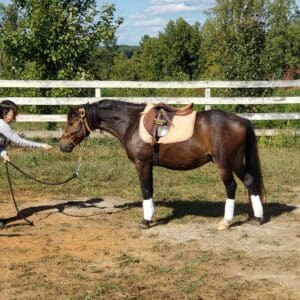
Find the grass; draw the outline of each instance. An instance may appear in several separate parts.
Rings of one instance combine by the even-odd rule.
[[[67,184],[58,186],[44,186],[30,181],[16,171],[10,168],[11,176],[13,180],[17,198],[21,200],[22,195],[32,195],[33,199],[39,198],[44,194],[50,195],[54,198],[64,196],[65,198],[86,196],[99,197],[112,196],[126,199],[137,200],[141,198],[140,189],[136,171],[133,164],[129,161],[123,148],[117,140],[109,138],[90,140],[83,151],[83,161],[79,177]],[[225,196],[224,187],[213,164],[208,164],[198,169],[190,171],[174,171],[161,168],[154,168],[154,199],[185,200],[223,200]],[[283,193],[300,183],[300,164],[298,147],[289,148],[275,147],[260,145],[260,152],[262,167],[265,183],[268,193],[268,198],[272,201],[279,201]],[[72,154],[64,154],[58,150],[58,141],[48,141],[56,147],[53,151],[47,152],[36,150],[10,149],[11,160],[22,169],[40,179],[52,182],[60,181],[70,176],[76,168],[79,151],[78,147]],[[0,189],[1,194],[0,200],[7,199],[7,190],[5,168],[0,168],[0,179],[2,183]],[[237,200],[245,201],[245,188],[237,179],[238,185]]]

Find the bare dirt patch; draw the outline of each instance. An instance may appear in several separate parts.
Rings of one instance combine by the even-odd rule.
[[[21,214],[34,222],[34,226],[29,226],[16,216],[11,203],[2,203],[1,217],[5,218],[8,224],[0,233],[0,299],[300,299],[300,206],[295,198],[292,205],[276,203],[266,205],[266,210],[271,219],[264,225],[257,227],[244,223],[246,207],[243,203],[237,206],[237,221],[228,232],[219,232],[214,230],[223,212],[223,202],[187,201],[157,201],[157,214],[156,221],[151,229],[142,232],[137,226],[141,216],[141,203],[117,198],[88,198],[54,201],[43,197],[43,201],[32,202],[22,198]]]

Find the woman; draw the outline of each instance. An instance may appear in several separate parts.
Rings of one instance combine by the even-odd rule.
[[[10,126],[9,124],[13,122],[17,116],[18,110],[18,106],[13,102],[9,100],[5,100],[0,103],[0,154],[3,158],[5,163],[10,161],[7,151],[7,145],[10,140],[15,144],[21,147],[37,148],[41,148],[45,150],[50,150],[53,146],[46,144],[33,142],[20,137]]]
[[[13,122],[17,116],[18,110],[18,106],[13,102],[9,100],[5,100],[0,103],[0,154],[3,158],[5,163],[10,161],[7,151],[7,145],[10,140],[15,144],[21,147],[37,148],[41,148],[46,150],[50,150],[53,146],[46,144],[33,142],[20,137],[10,126],[9,124]],[[0,219],[0,229],[4,227],[4,223]]]

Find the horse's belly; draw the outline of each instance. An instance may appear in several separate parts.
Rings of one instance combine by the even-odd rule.
[[[156,162],[155,166],[165,167],[164,168],[175,170],[191,170],[200,167],[205,164],[211,161],[211,159],[207,159],[207,160],[195,163],[196,162],[190,163],[185,163],[187,162],[179,163],[176,162],[176,163],[160,161],[157,164]]]
[[[211,159],[211,156],[199,147],[189,147],[181,145],[171,146],[162,146],[161,144],[159,151],[159,158],[158,165],[164,167],[171,169],[178,170],[188,170],[196,168],[201,166],[212,160]]]

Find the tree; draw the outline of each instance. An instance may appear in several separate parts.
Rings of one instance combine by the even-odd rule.
[[[264,78],[264,69],[261,62],[261,55],[264,48],[265,38],[264,28],[265,24],[265,5],[263,0],[240,0],[236,1],[226,0],[216,0],[217,4],[211,11],[209,17],[202,30],[203,42],[202,53],[205,58],[205,65],[203,77],[211,79],[238,80],[260,80]]]
[[[153,80],[157,81],[162,79],[162,67],[163,63],[162,60],[163,54],[161,51],[160,43],[158,38],[151,38],[148,36],[144,36],[141,40],[139,50],[135,53],[131,59],[136,62],[137,69],[141,79],[144,80]]]
[[[80,79],[95,78],[98,71],[90,67],[96,64],[93,58],[97,57],[98,65],[104,61],[99,54],[110,53],[116,42],[115,34],[123,19],[114,19],[115,6],[111,5],[104,5],[100,10],[96,8],[96,0],[14,0],[4,10],[1,20],[0,30],[0,51],[5,65],[2,69],[2,76],[18,79],[36,79],[45,80]],[[64,91],[42,89],[33,91],[35,96],[65,95],[70,93],[69,89]],[[58,111],[59,107],[50,106],[48,107],[33,107],[32,109],[44,113],[52,113]],[[111,65],[112,61],[105,56],[105,66]],[[47,128],[52,128],[57,125],[49,123]]]
[[[200,28],[200,24],[196,22],[193,26],[188,24],[184,19],[180,18],[175,21],[169,21],[164,31],[159,33],[158,38],[151,38],[147,36],[143,37],[140,44],[140,48],[133,57],[134,59],[138,60],[142,71],[141,75],[144,80],[189,80],[197,77],[200,67],[200,47],[201,43]]]
[[[122,21],[121,19],[114,19],[113,15],[115,10],[113,5],[104,5],[101,10],[97,9],[95,0],[66,0],[62,1],[58,0],[13,0],[11,4],[7,6],[4,12],[4,16],[1,21],[1,34],[0,41],[1,53],[8,59],[14,78],[23,78],[28,76],[27,70],[31,70],[34,79],[62,79],[85,78],[93,77],[89,69],[91,64],[91,60],[99,51],[100,46],[107,48],[115,44],[115,33]]]
[[[289,0],[276,0],[274,1],[268,1],[268,13],[266,39],[266,44],[263,58],[265,66],[269,79],[282,79],[288,69],[300,69],[300,13],[296,5],[295,1]]]
[[[202,78],[207,79],[240,80],[255,80],[282,79],[285,73],[288,68],[299,68],[300,30],[299,11],[294,0],[240,0],[236,1],[226,0],[216,0],[217,4],[210,12],[208,19],[202,29],[202,53],[205,63]]]
[[[159,39],[163,54],[163,64],[162,73],[164,78],[168,79],[183,80],[181,79],[190,80],[198,75],[200,58],[199,56],[201,45],[200,24],[196,22],[193,26],[187,23],[183,18],[180,18],[175,21],[169,21],[165,29],[165,31],[159,34]]]
[[[137,66],[134,59],[132,59],[128,58],[125,52],[121,51],[115,56],[111,74],[111,79],[118,80],[130,80],[134,81],[139,80],[139,74]]]

